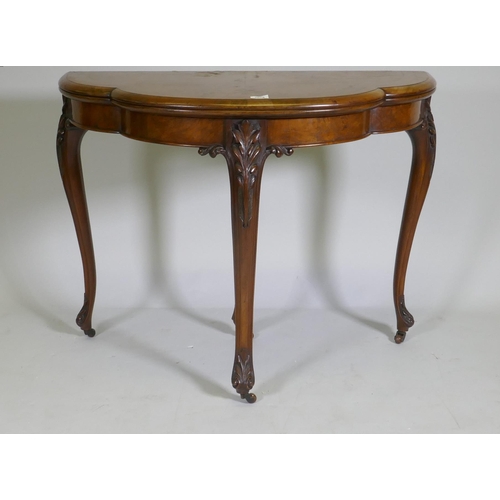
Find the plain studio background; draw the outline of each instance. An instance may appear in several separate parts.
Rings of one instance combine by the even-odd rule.
[[[499,432],[500,416],[498,311],[500,303],[500,217],[497,117],[500,111],[500,69],[475,67],[379,68],[427,70],[438,82],[432,105],[437,131],[437,154],[434,174],[416,233],[407,275],[406,303],[417,322],[401,346],[394,346],[395,318],[392,302],[392,280],[395,252],[411,160],[411,144],[406,133],[378,135],[357,142],[326,147],[299,149],[289,158],[269,158],[264,169],[261,198],[255,308],[256,405],[242,404],[230,386],[234,339],[232,323],[233,287],[228,175],[224,158],[199,157],[196,149],[141,143],[116,135],[88,132],[82,143],[82,157],[96,256],[98,282],[94,321],[97,337],[86,339],[73,321],[83,302],[83,279],[77,239],[57,167],[55,137],[62,104],[56,81],[68,70],[93,68],[0,68],[0,401],[0,432],[364,432]]]

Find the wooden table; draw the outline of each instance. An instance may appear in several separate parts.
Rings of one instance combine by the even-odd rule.
[[[87,335],[92,338],[96,331],[91,327],[96,288],[96,268],[80,158],[80,143],[87,130],[116,133],[138,140],[171,145],[197,147],[200,155],[214,157],[222,154],[229,168],[234,263],[236,344],[231,383],[243,399],[253,403],[257,397],[250,392],[255,382],[253,363],[253,314],[259,196],[263,167],[268,155],[290,156],[297,147],[329,145],[361,139],[371,134],[405,131],[409,134],[413,148],[412,165],[397,250],[394,278],[394,300],[397,322],[396,343],[401,343],[414,320],[405,305],[404,288],[408,260],[416,227],[432,175],[436,146],[436,133],[429,99],[435,90],[435,81],[428,73],[411,71],[281,72],[69,72],[60,79],[59,87],[63,97],[63,108],[57,134],[57,152],[60,170],[75,225],[83,263],[85,289],[84,304],[75,321]]]

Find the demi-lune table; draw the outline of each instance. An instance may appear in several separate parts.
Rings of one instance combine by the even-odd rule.
[[[372,134],[407,131],[413,147],[413,156],[396,257],[393,292],[397,324],[396,343],[401,343],[414,320],[405,305],[404,289],[407,266],[414,234],[431,178],[436,153],[436,132],[429,102],[437,84],[428,73],[415,71],[294,71],[163,72],[117,72],[69,72],[60,79],[59,87],[63,97],[63,108],[57,133],[57,153],[60,171],[75,225],[83,263],[85,292],[83,305],[75,322],[89,337],[93,337],[92,318],[96,289],[96,267],[80,157],[80,143],[86,131],[117,133],[136,140],[172,145],[196,147],[201,156],[224,156],[229,169],[234,263],[236,348],[231,382],[241,398],[253,403],[257,397],[250,392],[255,382],[253,363],[253,317],[259,195],[264,164],[268,155],[289,156],[298,147],[329,145],[362,139]]]

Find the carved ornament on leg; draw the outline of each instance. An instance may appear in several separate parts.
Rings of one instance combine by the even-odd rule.
[[[234,168],[238,189],[238,214],[244,228],[248,226],[253,215],[254,191],[255,186],[261,174],[265,159],[272,154],[279,158],[284,155],[289,156],[293,153],[293,148],[281,145],[274,145],[264,148],[261,135],[262,131],[258,120],[242,120],[233,122],[231,129],[231,136],[228,147],[218,143],[207,147],[200,147],[198,153],[203,156],[208,155],[214,158],[220,154],[225,157],[230,168]]]

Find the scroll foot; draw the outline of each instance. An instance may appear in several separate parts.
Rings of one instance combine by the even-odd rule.
[[[95,336],[95,332],[96,333],[94,329],[90,329],[88,330],[84,330],[85,335],[86,335],[91,338]]]
[[[400,331],[398,330],[394,338],[396,344],[400,344],[405,340],[406,334],[408,332]]]

